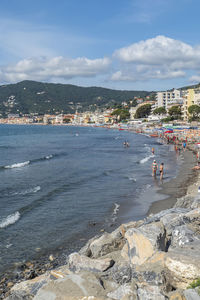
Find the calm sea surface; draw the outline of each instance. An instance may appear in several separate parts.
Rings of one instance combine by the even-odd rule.
[[[179,163],[173,150],[170,145],[161,145],[158,140],[142,135],[138,135],[130,132],[97,128],[71,127],[0,125],[0,273],[14,263],[31,259],[38,255],[63,247],[70,253],[82,240],[91,237],[103,228],[112,231],[119,223],[144,217],[151,203],[162,196],[154,192],[161,186],[159,179],[153,180],[151,176],[151,165],[154,158],[151,153],[151,148],[155,147],[155,159],[159,162],[165,162],[165,180],[168,180],[176,175],[176,167]],[[123,148],[123,140],[129,140],[130,148]]]

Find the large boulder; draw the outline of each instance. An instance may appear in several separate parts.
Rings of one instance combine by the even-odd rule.
[[[89,248],[91,253],[91,257],[96,258],[103,256],[111,252],[119,250],[124,246],[125,242],[125,241],[119,229],[118,229],[110,233],[105,233],[100,237],[90,242]]]
[[[117,289],[107,294],[107,297],[113,299],[118,300],[125,299],[125,297],[129,299],[136,300],[137,300],[137,295],[136,291],[132,286],[128,284],[126,284],[119,286]]]
[[[78,254],[79,253],[73,253],[69,255],[69,259],[68,262],[70,270],[74,271],[78,271],[83,270],[94,272],[101,272],[105,271],[109,268],[113,266],[114,262],[113,260],[108,258],[100,259],[92,259],[86,256]]]
[[[31,280],[23,281],[14,285],[10,292],[10,296],[6,299],[9,300],[20,300],[22,299],[27,300],[32,299],[39,289],[49,281],[50,275],[49,273],[45,273],[45,274],[35,278]]]
[[[168,282],[175,288],[180,288],[184,289],[188,287],[191,282],[200,277],[200,242],[195,242],[185,246],[181,248],[170,249],[170,250],[165,256],[166,277]]]
[[[92,299],[105,299],[106,297],[105,291],[99,280],[91,273],[85,272],[77,274],[71,274],[64,278],[55,280],[48,281],[48,283],[39,290],[33,300],[71,300],[90,299],[86,297],[89,297]]]
[[[138,288],[137,292],[138,300],[166,300],[167,298],[162,293],[159,287],[154,285],[145,285],[139,288]]]
[[[125,236],[127,243],[123,249],[121,254],[124,258],[128,257],[131,264],[134,265],[141,265],[151,257],[158,251],[165,251],[167,243],[166,236],[166,232],[164,227],[161,222],[157,222],[153,223],[147,224],[137,228],[130,229],[126,232]]]

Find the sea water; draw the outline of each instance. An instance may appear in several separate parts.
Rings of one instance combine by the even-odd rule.
[[[173,149],[170,145],[162,144],[156,139],[126,131],[121,131],[102,128],[63,126],[50,126],[0,125],[0,273],[13,264],[33,259],[45,253],[50,253],[60,248],[64,248],[68,253],[80,245],[82,240],[87,239],[100,232],[101,229],[112,230],[122,222],[139,219],[145,216],[151,203],[160,197],[155,192],[163,184],[157,179],[153,179],[151,175],[151,166],[154,158],[159,163],[164,162],[165,180],[172,178],[176,175],[177,158]],[[126,139],[131,147],[124,148],[123,144]],[[155,150],[155,156],[151,152],[152,146]]]

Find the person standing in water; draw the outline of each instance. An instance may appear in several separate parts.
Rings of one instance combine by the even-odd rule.
[[[152,153],[154,156],[155,150],[152,146]]]
[[[161,163],[160,168],[160,180],[164,179],[163,178],[164,168],[164,163]]]
[[[152,176],[155,177],[156,177],[157,167],[156,159],[155,161],[154,159],[152,166]]]

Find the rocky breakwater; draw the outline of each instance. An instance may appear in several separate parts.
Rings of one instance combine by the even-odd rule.
[[[67,259],[66,264],[56,269],[49,271],[42,275],[31,280],[24,281],[14,285],[6,299],[9,300],[28,300],[32,299],[37,300],[51,300],[82,299],[86,300],[105,299],[118,299],[149,300],[151,299],[160,300],[168,299],[173,300],[192,300],[200,299],[200,291],[199,286],[193,289],[189,288],[190,284],[200,277],[200,199],[195,199],[186,196],[178,201],[175,207],[150,216],[143,220],[124,224],[111,233],[105,233],[92,239],[77,253],[72,253]]]

